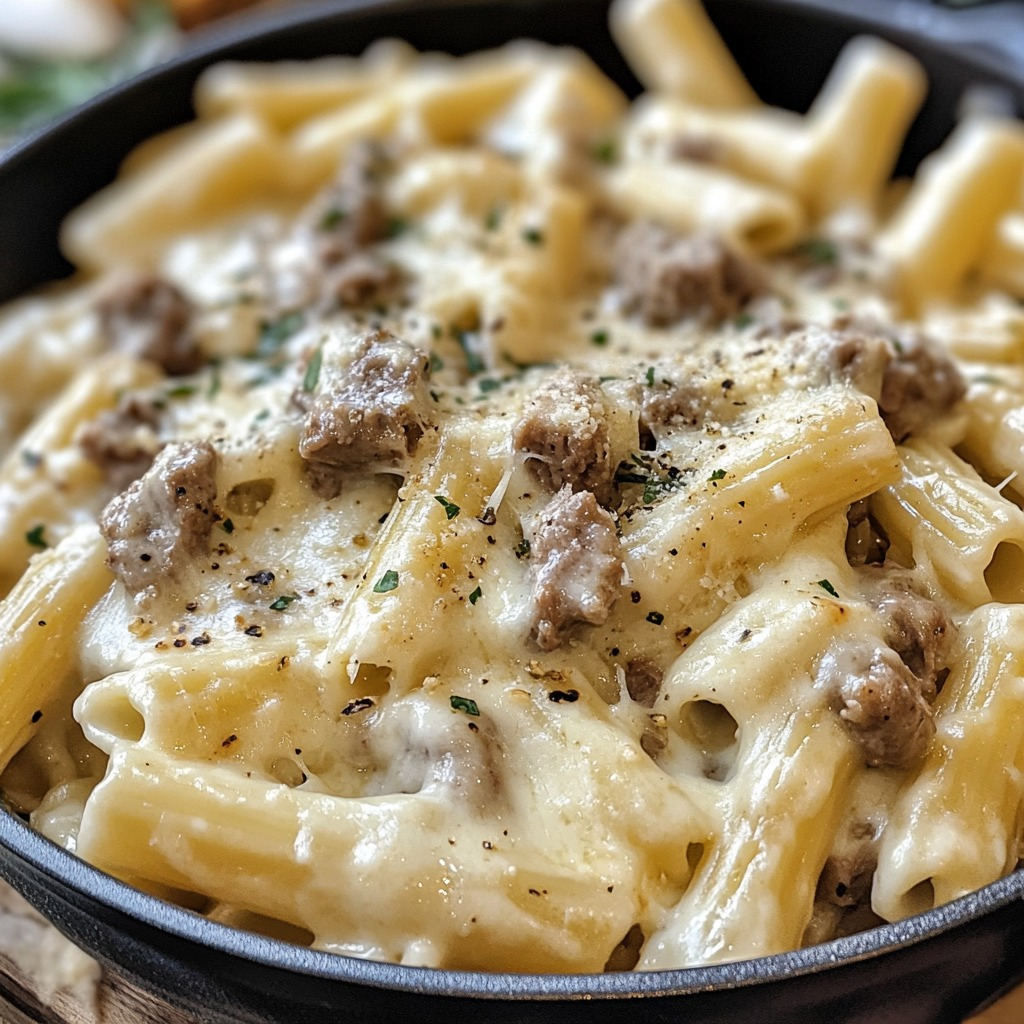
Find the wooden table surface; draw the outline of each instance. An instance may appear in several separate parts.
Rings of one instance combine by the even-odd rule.
[[[97,964],[60,935],[7,886],[0,882],[0,1024],[204,1024],[198,1019],[174,1009],[123,981],[103,974]],[[973,1019],[968,1024],[1024,1024],[1024,984]]]

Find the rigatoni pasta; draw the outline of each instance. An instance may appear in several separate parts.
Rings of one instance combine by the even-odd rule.
[[[969,117],[906,190],[887,181],[925,88],[922,69],[886,43],[855,39],[806,116],[762,106],[694,0],[615,0],[611,27],[649,93],[634,104],[583,54],[524,42],[461,60],[382,42],[358,59],[211,68],[196,88],[200,121],[141,146],[116,182],[69,217],[63,241],[81,276],[0,311],[0,363],[11,380],[0,404],[0,587],[0,782],[8,801],[48,837],[123,880],[224,922],[342,954],[432,967],[511,971],[655,970],[771,954],[913,914],[984,885],[1017,866],[1024,815],[1021,657],[1023,318],[1011,299],[1024,151],[1018,124]]]

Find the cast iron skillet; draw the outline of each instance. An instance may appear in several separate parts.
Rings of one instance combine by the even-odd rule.
[[[411,968],[333,956],[229,929],[140,893],[83,863],[33,832],[16,816],[0,809],[0,873],[66,933],[106,965],[207,1022],[381,1022],[588,1022],[741,1022],[754,1021],[934,1024],[959,1021],[1024,976],[1024,874],[1020,871],[970,896],[920,916],[820,946],[752,961],[669,972],[588,976],[490,975]],[[260,21],[225,28],[167,65],[86,105],[0,160],[0,299],[69,272],[56,247],[57,226],[67,211],[111,178],[119,161],[138,140],[190,118],[190,89],[199,70],[216,58],[305,58],[332,52],[358,52],[379,35],[401,35],[419,48],[465,52],[523,36],[583,46],[629,91],[637,88],[605,29],[606,0],[346,0],[326,6],[288,8]],[[997,83],[1024,110],[1024,61],[1012,46],[1024,44],[1024,11],[1009,2],[968,11],[949,11],[912,1],[861,0],[854,15],[832,0],[708,0],[711,14],[754,85],[766,101],[801,110],[809,104],[844,40],[864,30],[888,37],[923,60],[933,89],[903,153],[901,171],[910,171],[948,132],[962,89],[974,82]]]

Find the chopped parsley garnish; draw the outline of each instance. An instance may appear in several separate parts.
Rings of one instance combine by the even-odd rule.
[[[539,228],[533,227],[528,227],[523,229],[521,234],[524,241],[533,246],[541,246],[544,242],[544,237],[543,233]]]
[[[469,600],[471,605],[475,605],[482,597],[482,590],[480,586],[477,586],[474,591],[469,594]]]
[[[480,712],[477,703],[471,699],[456,695],[450,696],[450,705],[453,710],[465,713],[471,716],[479,716]]]
[[[836,244],[828,239],[819,237],[805,240],[797,248],[797,252],[813,264],[818,266],[833,265],[837,263],[839,254]]]
[[[165,393],[168,398],[180,398],[189,397],[195,394],[198,390],[196,386],[192,385],[183,384],[171,387]]]
[[[708,479],[709,482],[716,482],[724,479],[726,474],[725,470],[721,469],[716,469],[711,474]]]
[[[395,590],[399,584],[399,575],[397,571],[393,570],[386,570],[374,586],[373,591],[376,593],[386,593]]]
[[[598,347],[602,347],[606,346],[609,340],[609,334],[607,330],[601,329],[593,332],[590,337],[591,343]]]
[[[655,371],[653,366],[647,368],[645,376],[646,381],[649,386],[653,387],[655,382]]]
[[[608,165],[615,163],[618,157],[618,148],[615,140],[610,138],[598,141],[592,148],[592,156],[594,160],[600,163]]]
[[[487,214],[484,223],[486,230],[490,231],[494,231],[500,226],[504,212],[502,206],[493,206]]]
[[[49,547],[49,544],[44,536],[45,527],[44,524],[39,524],[25,533],[25,539],[29,545],[42,549]]]
[[[220,393],[222,385],[221,370],[221,364],[219,360],[212,360],[210,366],[210,379],[206,394],[207,398],[211,399],[215,397]]]
[[[478,381],[478,387],[482,393],[487,394],[499,390],[502,386],[502,381],[494,378],[483,378]]]
[[[302,311],[298,310],[287,314],[274,321],[266,321],[261,324],[260,336],[257,348],[257,356],[266,357],[276,354],[284,343],[291,337],[303,328],[305,324],[305,315]]]
[[[819,587],[820,587],[833,597],[837,599],[839,598],[838,592],[835,589],[831,582],[827,579],[823,579],[816,582]]]
[[[444,363],[440,356],[432,352],[429,357],[429,364],[431,373],[436,373],[444,368]]]
[[[347,211],[337,206],[333,206],[325,211],[319,223],[319,229],[323,231],[329,231],[333,229],[343,222],[347,216]]]
[[[614,475],[614,482],[621,484],[641,484],[644,488],[642,500],[644,505],[651,505],[667,494],[684,486],[681,471],[675,466],[666,466],[656,463],[651,455],[640,453],[632,453],[630,462],[621,462]]]
[[[470,331],[456,331],[455,337],[465,356],[467,370],[472,376],[484,372],[486,367],[483,361],[477,353],[472,349],[472,341],[475,336]]]
[[[531,545],[530,540],[524,537],[519,542],[514,549],[514,553],[517,559],[521,559],[525,557],[529,557],[531,549]]]
[[[229,534],[233,533],[235,528],[233,522],[230,518],[226,518],[220,525],[225,532]]]
[[[288,608],[294,601],[298,600],[298,595],[281,595],[272,602],[269,606],[270,610],[278,611],[282,611]]]
[[[448,521],[456,518],[460,513],[461,509],[458,505],[451,501],[443,495],[436,495],[435,500],[441,504],[445,511]]]
[[[733,320],[733,325],[737,330],[741,330],[751,325],[754,321],[754,317],[747,313],[742,313]]]
[[[650,611],[646,617],[646,621],[656,625],[661,625],[664,621],[664,615],[657,611]]]
[[[317,384],[321,370],[323,355],[322,347],[318,347],[313,354],[310,359],[304,374],[302,385],[304,391],[309,392],[313,391]]]
[[[1004,382],[996,376],[985,374],[970,377],[970,383],[983,384],[997,386],[1002,386]]]
[[[409,222],[402,218],[397,217],[389,219],[386,232],[387,238],[392,239],[396,238],[406,233],[410,227]]]
[[[22,449],[20,454],[23,464],[30,468],[37,468],[43,463],[43,457],[40,453],[27,449]]]

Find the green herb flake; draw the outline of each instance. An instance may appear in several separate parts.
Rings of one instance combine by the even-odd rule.
[[[544,244],[544,237],[543,233],[539,228],[533,227],[528,227],[523,229],[521,235],[524,241],[529,244],[536,247],[540,246]]]
[[[219,360],[212,360],[210,366],[210,378],[206,393],[207,399],[214,399],[220,392],[222,387],[221,364]]]
[[[514,553],[517,559],[521,559],[525,557],[529,557],[531,549],[531,545],[530,540],[524,537],[519,542],[514,549]]]
[[[838,248],[834,242],[826,238],[817,237],[806,240],[797,247],[797,253],[816,266],[836,265],[839,255]]]
[[[502,381],[492,378],[483,378],[478,381],[478,385],[481,392],[485,394],[493,392],[500,389],[502,386]]]
[[[475,605],[483,596],[481,587],[477,586],[475,590],[469,594],[469,600],[471,605]]]
[[[221,527],[226,533],[231,534],[234,532],[235,527],[233,521],[229,518],[225,518],[221,524]]]
[[[827,592],[830,595],[834,598],[838,599],[839,597],[838,593],[832,584],[828,579],[823,579],[818,581],[816,585],[817,585]]]
[[[28,544],[39,549],[45,549],[50,546],[44,536],[45,527],[44,524],[39,524],[24,534]]]
[[[294,602],[299,599],[297,595],[281,595],[272,602],[269,606],[270,610],[279,611],[284,611]]]
[[[260,335],[256,354],[261,357],[266,357],[276,354],[284,343],[291,337],[303,328],[305,324],[305,314],[298,310],[287,314],[274,321],[266,321],[261,324]]]
[[[406,233],[409,229],[410,225],[408,221],[399,217],[394,217],[389,220],[386,231],[386,237],[389,239],[395,239]]]
[[[754,317],[747,313],[742,313],[733,320],[733,327],[738,330],[742,330],[750,326],[754,321]]]
[[[647,615],[645,620],[655,625],[662,625],[664,621],[664,615],[657,611],[650,611]]]
[[[970,377],[970,383],[998,386],[1003,386],[1005,381],[995,376],[986,374]]]
[[[484,223],[486,230],[490,231],[494,231],[498,229],[501,223],[504,213],[502,206],[494,206],[489,211],[486,216]]]
[[[461,508],[456,504],[443,495],[436,495],[435,500],[441,504],[445,511],[448,520],[452,520],[460,514]]]
[[[322,347],[318,347],[311,357],[305,371],[302,384],[304,392],[312,392],[316,387],[320,374],[323,356],[323,352]]]
[[[440,356],[432,352],[429,357],[429,364],[431,373],[436,373],[444,369],[444,363]]]
[[[321,231],[331,231],[339,225],[344,222],[347,217],[347,211],[337,206],[332,206],[324,212],[318,226]]]
[[[717,469],[708,477],[709,482],[716,482],[724,479],[726,474],[725,470],[721,469]]]
[[[374,586],[372,590],[376,593],[386,593],[397,589],[399,582],[399,575],[397,571],[393,570],[386,570]]]
[[[195,385],[182,384],[171,387],[165,393],[168,398],[183,398],[192,396],[197,393],[198,389]]]
[[[649,387],[653,387],[655,382],[655,370],[653,366],[648,367],[645,375],[645,379]]]
[[[601,329],[593,332],[590,337],[591,343],[598,347],[604,347],[608,344],[609,338],[609,334],[607,330]]]
[[[618,156],[618,149],[615,139],[608,138],[599,141],[594,145],[591,151],[591,155],[596,162],[608,165],[616,163]]]
[[[450,698],[450,705],[453,710],[461,712],[471,716],[478,717],[480,713],[478,705],[474,700],[457,695],[452,695]]]
[[[472,332],[464,331],[456,331],[455,336],[457,341],[464,354],[467,370],[472,375],[480,374],[485,371],[486,367],[483,361],[477,353],[472,349],[472,340],[474,336]]]

